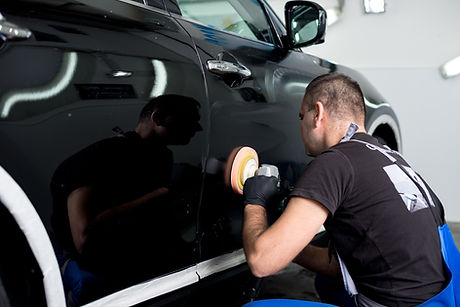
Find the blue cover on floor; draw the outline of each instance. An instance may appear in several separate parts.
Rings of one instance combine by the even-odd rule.
[[[245,307],[274,307],[278,306],[283,307],[310,307],[308,306],[315,307],[319,307],[336,306],[334,305],[327,304],[316,302],[304,301],[300,300],[284,299],[269,299],[265,300],[260,300],[251,302],[244,305],[242,306]]]

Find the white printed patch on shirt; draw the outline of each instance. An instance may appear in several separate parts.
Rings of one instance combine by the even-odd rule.
[[[421,209],[427,208],[428,206],[427,202],[417,187],[414,183],[397,165],[394,164],[384,167],[384,169],[390,179],[401,197],[409,212],[413,213]],[[410,175],[416,177],[415,173],[410,168],[406,168]]]

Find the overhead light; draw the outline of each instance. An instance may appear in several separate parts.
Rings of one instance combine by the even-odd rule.
[[[168,77],[167,72],[165,66],[163,62],[155,59],[156,60],[152,60],[152,63],[154,71],[154,83],[150,94],[150,98],[156,97],[161,95],[164,94],[167,85]]]
[[[364,0],[364,7],[365,13],[372,14],[384,13],[385,11],[385,0]]]
[[[69,85],[76,71],[78,59],[78,54],[75,52],[67,52],[63,54],[63,58],[60,70],[54,78],[49,83],[37,88],[29,88],[22,90],[13,90],[5,94],[0,101],[0,118],[4,119],[8,117],[12,108],[19,103],[49,99],[58,95]]]
[[[443,78],[447,79],[450,78],[454,77],[460,74],[460,56],[457,56],[457,57],[445,63],[439,67],[440,72]]]

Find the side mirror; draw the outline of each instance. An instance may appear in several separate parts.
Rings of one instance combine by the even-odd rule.
[[[290,1],[285,4],[285,16],[287,32],[287,39],[289,44],[289,48],[296,48],[323,43],[326,29],[326,11],[319,5],[313,2],[307,1]]]

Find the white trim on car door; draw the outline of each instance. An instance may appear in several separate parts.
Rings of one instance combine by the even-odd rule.
[[[239,250],[210,259],[188,268],[171,274],[153,279],[127,288],[109,295],[83,306],[86,307],[94,307],[101,306],[122,307],[134,305],[142,302],[179,289],[195,283],[201,279],[211,275],[247,262],[242,248]]]
[[[57,307],[66,306],[65,297],[60,271],[52,245],[45,228],[38,214],[22,189],[8,173],[0,165],[0,200],[6,207],[12,215],[23,232],[40,267],[44,276],[43,281],[47,303],[48,307]],[[191,267],[132,286],[109,295],[86,305],[87,307],[102,306],[130,306],[162,295],[195,283],[204,278],[237,266],[246,262],[243,248],[199,263]]]
[[[46,230],[38,214],[25,193],[12,177],[0,165],[0,201],[9,211],[24,234],[33,253],[42,272],[45,295],[48,307],[59,307],[66,306],[65,296],[59,268],[51,242]]]

